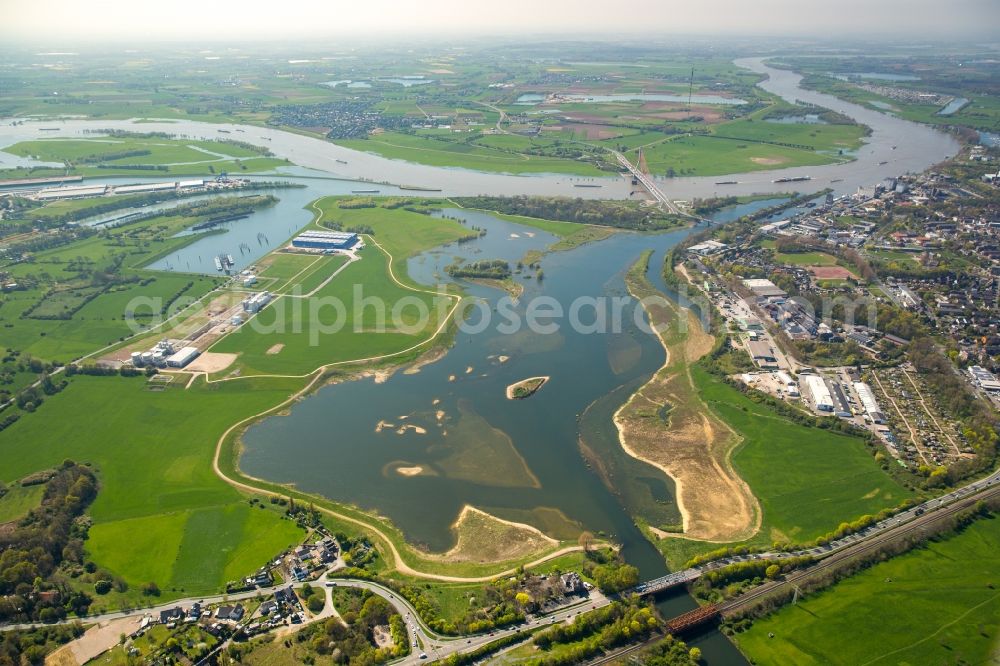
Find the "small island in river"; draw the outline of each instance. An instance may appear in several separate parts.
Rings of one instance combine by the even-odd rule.
[[[545,376],[540,376],[523,379],[510,385],[506,389],[506,397],[511,400],[528,398],[540,389],[551,377]]]

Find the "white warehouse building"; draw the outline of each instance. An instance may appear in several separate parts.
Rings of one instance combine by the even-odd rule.
[[[824,379],[820,375],[805,374],[800,376],[800,384],[803,385],[815,406],[817,410],[827,412],[833,412],[833,403],[830,391]]]
[[[183,347],[175,353],[166,358],[166,364],[171,367],[182,368],[186,366],[200,354],[199,350],[195,347]]]
[[[884,423],[885,419],[872,390],[866,383],[856,381],[853,385],[865,411],[873,423],[878,424]]]

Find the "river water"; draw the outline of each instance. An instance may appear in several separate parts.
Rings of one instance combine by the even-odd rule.
[[[380,512],[393,520],[411,540],[436,551],[451,547],[450,526],[465,503],[564,537],[584,527],[622,544],[624,557],[649,578],[666,573],[663,557],[635,526],[631,516],[638,513],[664,523],[678,520],[672,484],[660,471],[623,454],[610,415],[665,362],[662,346],[635,323],[634,302],[627,305],[621,331],[597,335],[576,330],[563,319],[558,333],[501,333],[493,326],[478,334],[459,333],[445,357],[414,374],[396,373],[381,385],[367,379],[325,387],[293,407],[287,416],[269,418],[248,430],[241,465],[249,474],[282,482]],[[153,268],[212,273],[213,254],[232,253],[239,268],[256,260],[312,218],[302,206],[320,196],[376,188],[383,194],[427,195],[536,194],[624,199],[630,189],[623,178],[588,179],[557,175],[512,176],[416,165],[343,148],[322,140],[266,128],[191,122],[66,121],[0,125],[0,146],[40,136],[79,136],[98,128],[158,131],[205,139],[232,138],[264,146],[301,166],[285,172],[305,188],[273,190],[281,203],[226,226],[227,233],[208,236],[155,263]],[[853,163],[807,169],[813,180],[795,185],[796,189],[831,187],[842,193],[906,171],[920,171],[957,151],[957,143],[935,130],[798,87],[799,75],[766,67],[760,59],[742,59],[740,65],[771,76],[761,86],[783,97],[833,109],[872,127],[873,133]],[[620,233],[605,241],[544,257],[544,281],[521,279],[527,290],[515,313],[522,315],[531,296],[547,296],[566,307],[578,297],[625,297],[624,273],[646,248],[654,251],[649,278],[663,290],[660,270],[665,252],[689,232],[649,235]],[[408,261],[409,274],[428,286],[448,279],[443,268],[456,258],[517,260],[529,249],[542,249],[555,239],[545,234],[478,213],[450,211],[487,230],[487,235],[470,243],[432,250]],[[777,177],[804,175],[802,168],[738,175],[739,185],[717,186],[718,177],[672,179],[661,184],[670,197],[684,198],[786,191],[790,185],[770,182]],[[729,641],[712,630],[692,639],[712,665],[746,663]],[[513,382],[535,374],[551,376],[550,382],[528,400],[506,401],[503,388]],[[504,294],[476,284],[462,284],[491,311]],[[660,602],[669,616],[695,606],[681,591]],[[431,188],[436,192],[413,192],[374,182]],[[100,179],[109,182],[163,180],[155,178]],[[602,184],[601,188],[576,188],[583,181]],[[723,210],[719,222],[738,213]],[[55,126],[60,132],[41,132],[39,128]],[[756,201],[746,211],[770,204]]]

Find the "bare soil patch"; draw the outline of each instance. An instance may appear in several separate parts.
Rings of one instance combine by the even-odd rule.
[[[122,634],[130,635],[138,629],[142,620],[142,615],[138,615],[124,618],[104,621],[93,626],[77,639],[68,643],[47,657],[45,664],[69,665],[84,664],[117,645]]]
[[[466,504],[451,529],[456,535],[456,546],[440,556],[444,560],[455,562],[496,562],[523,558],[558,545],[558,541],[549,537],[536,528],[526,524],[501,519]]]
[[[277,343],[269,348],[266,352],[267,355],[275,355],[282,351],[285,345],[284,343]]]
[[[616,413],[614,418],[623,448],[630,455],[657,467],[674,480],[684,531],[684,537],[710,541],[736,541],[748,538],[759,530],[760,509],[749,488],[731,466],[730,455],[740,439],[716,418],[698,396],[688,370],[689,366],[711,350],[715,339],[702,329],[695,315],[672,304],[647,304],[647,314],[660,330],[659,336],[668,356],[665,366]],[[636,284],[629,280],[629,290],[639,299],[648,285]],[[678,329],[686,325],[686,332]]]
[[[808,266],[807,269],[815,278],[820,280],[833,279],[852,279],[856,277],[852,272],[845,268],[840,266]]]
[[[235,353],[204,352],[188,365],[185,370],[191,372],[200,372],[211,373],[220,372],[224,370],[234,363],[239,355]]]
[[[783,164],[787,162],[787,159],[783,158],[752,157],[751,156],[750,160],[756,164],[769,166],[773,166]]]

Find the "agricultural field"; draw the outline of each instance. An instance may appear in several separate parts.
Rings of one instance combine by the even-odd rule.
[[[882,470],[860,439],[793,423],[748,398],[699,366],[693,366],[690,371],[702,398],[725,423],[739,433],[743,440],[732,456],[732,465],[757,498],[763,512],[761,530],[748,544],[769,545],[774,542],[805,543],[836,529],[841,523],[897,505],[913,495]],[[695,554],[715,549],[720,545],[667,539],[661,542],[671,563],[678,567]]]
[[[829,164],[842,161],[842,158],[799,148],[708,135],[669,137],[642,148],[642,154],[650,173],[659,176],[711,176],[783,168]],[[625,154],[632,160],[638,159],[638,149],[632,149]]]
[[[241,144],[222,142],[173,139],[164,137],[163,136],[116,136],[86,139],[45,139],[22,142],[3,148],[4,152],[45,162],[62,162],[71,172],[89,176],[131,175],[136,176],[154,176],[160,174],[183,175],[201,175],[228,172],[249,172],[268,171],[288,163],[284,160],[267,157],[264,150]]]
[[[876,565],[766,617],[755,621],[748,631],[734,635],[741,650],[756,663],[777,663],[801,666],[812,664],[984,664],[996,659],[997,638],[1000,633],[1000,578],[1000,521],[995,516],[975,522],[957,534],[935,540],[918,549]],[[878,631],[871,624],[877,617]]]
[[[457,167],[483,171],[507,173],[562,173],[585,176],[605,176],[612,175],[595,167],[591,161],[575,160],[526,154],[511,147],[502,149],[491,145],[499,142],[483,142],[487,145],[465,140],[445,140],[431,136],[402,134],[393,132],[384,132],[366,139],[340,140],[339,144],[349,148],[375,153],[385,157],[435,166]],[[522,150],[536,142],[528,141]],[[550,140],[544,141],[539,144],[551,144]],[[508,137],[493,137],[497,139],[505,139]]]
[[[27,414],[0,433],[0,456],[5,460],[0,479],[7,484],[28,474],[58,465],[66,458],[93,464],[101,487],[89,513],[94,521],[86,547],[90,558],[130,584],[125,598],[140,599],[139,586],[153,579],[170,596],[216,592],[228,581],[251,572],[278,552],[300,539],[301,531],[274,511],[250,506],[242,495],[213,474],[211,465],[216,440],[232,423],[281,402],[302,385],[294,380],[255,380],[217,385],[199,383],[186,390],[179,386],[157,391],[148,390],[146,378],[75,376],[59,394],[49,397],[37,414]]]

